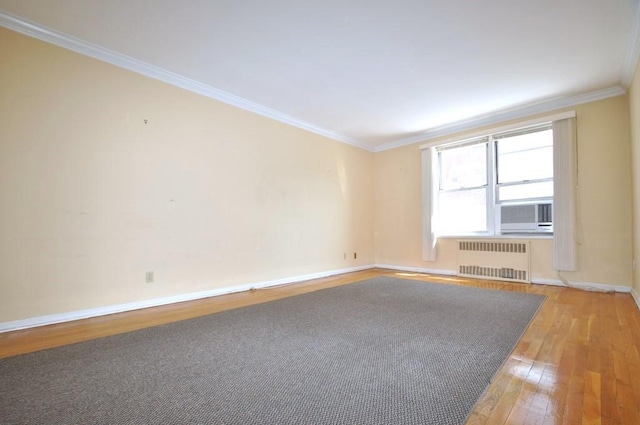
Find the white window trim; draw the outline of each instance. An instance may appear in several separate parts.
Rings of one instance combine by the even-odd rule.
[[[463,140],[459,136],[430,142],[419,146],[420,150],[423,151],[423,175],[422,180],[424,186],[425,178],[424,174],[425,168],[425,159],[429,157],[429,164],[426,168],[429,172],[430,183],[435,178],[434,171],[435,166],[433,156],[436,147],[447,144],[465,143],[493,134],[507,132],[513,130],[576,117],[575,109],[550,115],[543,116],[502,126],[479,130],[465,135]],[[484,238],[508,238],[513,236],[496,234],[495,220],[488,220],[486,232],[479,232],[456,235],[443,234],[439,235],[434,232],[434,227],[437,211],[435,189],[432,184],[430,189],[423,188],[423,260],[428,261],[435,261],[435,250],[437,238],[452,238],[470,236]],[[554,238],[553,235],[532,235],[531,238]],[[492,170],[491,175],[495,175],[495,170]]]
[[[492,201],[494,205],[539,202],[553,201],[553,197],[546,197],[520,198],[516,200],[499,200],[499,191],[501,187],[507,187],[513,185],[522,185],[525,181],[520,181],[504,183],[500,183],[495,179],[498,175],[497,171],[498,161],[494,159],[492,162],[492,169],[493,197]],[[518,134],[527,134],[533,132],[541,131],[545,129],[549,130],[553,130],[553,121],[538,124],[523,126],[511,131],[506,131],[489,136],[493,158],[497,158],[496,151],[496,142],[502,139],[514,136]],[[532,184],[546,182],[553,182],[553,177],[549,178],[532,179],[527,182]],[[553,150],[553,142],[551,146]],[[487,209],[492,211],[492,208]]]
[[[472,186],[445,190],[440,188],[442,176],[440,174],[432,176],[433,196],[437,198],[441,193],[485,189],[486,205],[486,225],[485,230],[458,232],[435,232],[440,237],[506,236],[500,231],[498,221],[498,210],[501,205],[526,204],[534,202],[553,202],[553,196],[549,196],[503,200],[498,200],[498,188],[510,185],[521,185],[526,182],[521,181],[498,185],[496,177],[498,164],[497,157],[497,142],[503,139],[504,132],[496,134],[490,134],[485,137],[468,140],[459,143],[455,142],[447,145],[437,145],[427,150],[433,153],[434,161],[439,165],[439,153],[452,148],[459,148],[469,145],[482,144],[486,145],[485,160],[487,167],[486,183],[481,186]],[[551,122],[545,122],[539,125],[520,127],[516,130],[526,130],[530,132],[542,131],[551,129]],[[553,178],[528,181],[535,182],[553,181]],[[436,215],[441,212],[437,210]],[[432,201],[433,206],[436,203]]]

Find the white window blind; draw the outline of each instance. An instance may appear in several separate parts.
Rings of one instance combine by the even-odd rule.
[[[434,157],[436,154],[434,148],[422,149],[422,174],[423,172],[422,185],[423,215],[423,261],[436,261],[436,236],[434,231],[436,221],[435,212],[437,211],[436,198],[434,195],[433,178],[437,179],[438,172],[437,169],[437,162]]]
[[[560,271],[577,271],[576,203],[577,180],[576,143],[575,118],[569,118],[553,122],[554,170],[554,207],[553,211],[554,233],[554,269]]]

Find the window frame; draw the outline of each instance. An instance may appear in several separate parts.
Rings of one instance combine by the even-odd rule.
[[[538,132],[552,130],[552,122],[545,123],[524,127],[506,132],[494,132],[489,138],[493,141],[494,155],[494,200],[496,207],[503,204],[507,205],[521,203],[527,203],[553,201],[553,196],[543,196],[505,200],[501,200],[499,194],[499,189],[502,187],[549,182],[553,183],[554,177],[524,180],[514,182],[500,183],[498,171],[498,150],[497,145],[500,140],[510,137],[514,137]],[[553,141],[550,148],[553,150]]]
[[[502,187],[543,182],[553,181],[553,177],[504,183],[498,183],[498,153],[497,144],[500,139],[552,129],[552,121],[545,121],[530,125],[525,125],[501,131],[488,131],[481,136],[429,146],[434,149],[437,173],[432,176],[438,178],[431,182],[434,196],[439,200],[441,193],[452,192],[459,192],[467,190],[476,190],[484,187],[486,195],[486,230],[466,232],[443,233],[436,224],[435,233],[440,237],[506,237],[500,232],[499,217],[499,209],[503,205],[529,204],[538,202],[553,201],[553,196],[522,198],[515,200],[500,200],[498,190]],[[486,143],[486,185],[443,190],[441,189],[442,173],[441,152],[449,150],[482,143]],[[435,218],[439,217],[441,213],[439,201],[435,201],[434,206]],[[441,220],[436,219],[437,224]]]

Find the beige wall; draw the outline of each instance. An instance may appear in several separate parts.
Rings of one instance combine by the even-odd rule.
[[[578,225],[580,237],[579,256],[579,272],[562,274],[573,282],[631,286],[632,243],[631,238],[631,185],[628,99],[626,95],[574,107],[577,117],[580,192]],[[436,270],[454,271],[456,267],[455,239],[440,239],[437,246],[438,257],[436,262],[426,262],[421,260],[421,164],[419,143],[375,154],[374,160],[376,219],[375,229],[376,263]],[[552,267],[552,241],[548,239],[533,239],[531,273],[533,278],[557,280]],[[465,137],[465,132],[445,138]]]
[[[439,240],[437,263],[421,260],[421,170],[419,144],[373,154],[221,103],[0,28],[0,194],[0,323],[9,321],[324,272],[374,263],[452,271],[456,266],[454,239]],[[638,275],[631,276],[632,245],[640,244],[637,225],[632,236],[632,211],[640,223],[638,170],[640,166],[640,78],[637,71],[630,94],[575,107],[578,117],[580,176],[580,270],[565,277],[578,282],[640,287]],[[557,279],[552,268],[552,240],[533,239],[532,276],[539,279]],[[632,135],[636,209],[632,210],[630,128]],[[145,271],[155,271],[156,283],[144,283]]]
[[[341,269],[373,263],[373,154],[230,106],[0,28],[0,286],[0,322],[132,302]],[[145,271],[155,271],[156,283],[145,284]]]
[[[640,60],[636,67],[634,77],[629,90],[630,120],[632,155],[633,185],[633,216],[634,220],[633,235],[634,258],[636,259],[636,269],[633,274],[633,281],[636,294],[640,297]]]

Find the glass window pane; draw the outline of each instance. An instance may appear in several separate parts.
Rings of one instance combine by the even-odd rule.
[[[487,184],[487,143],[479,143],[479,144],[447,149],[439,152],[440,162],[440,170],[441,176],[440,189],[446,190],[462,188],[482,187]]]
[[[527,183],[518,185],[500,186],[498,188],[498,199],[502,201],[539,198],[553,197],[553,181],[546,181],[548,182]]]
[[[438,233],[443,234],[461,234],[473,232],[481,232],[487,230],[486,206],[486,188],[478,189],[447,192],[439,192],[439,220]]]
[[[497,154],[497,169],[498,183],[506,183],[548,178],[553,178],[553,134],[551,129],[532,133],[500,139],[496,142]]]

